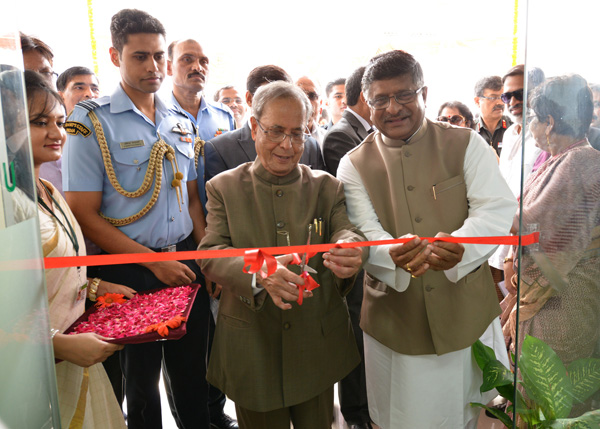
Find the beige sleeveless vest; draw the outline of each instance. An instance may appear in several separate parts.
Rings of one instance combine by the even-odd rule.
[[[463,168],[465,155],[470,135],[469,130],[425,120],[422,127],[408,142],[388,139],[378,132],[372,134],[358,147],[349,153],[350,160],[359,173],[383,228],[395,238],[410,233],[425,237],[433,237],[439,232],[451,233],[461,227],[468,216],[468,203]],[[406,292],[398,292],[366,273],[361,319],[361,329],[396,352],[409,355],[432,354],[439,355],[469,347],[480,337],[495,317],[501,313],[490,271],[487,262],[455,284],[448,280],[443,272],[431,270],[418,279],[412,279]]]

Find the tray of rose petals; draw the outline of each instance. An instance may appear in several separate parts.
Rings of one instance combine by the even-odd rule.
[[[134,344],[164,340],[172,340],[181,338],[186,332],[186,321],[200,285],[195,283],[186,286],[170,287],[150,290],[137,293],[132,299],[125,299],[122,294],[106,294],[97,298],[96,304],[90,308],[66,330],[65,334],[75,334],[92,332],[110,338],[107,342],[121,344]]]

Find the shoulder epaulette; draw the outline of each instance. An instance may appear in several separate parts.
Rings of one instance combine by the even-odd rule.
[[[87,100],[77,103],[77,106],[81,107],[91,112],[100,106],[98,103],[93,100]]]
[[[178,106],[174,106],[170,109],[169,109],[171,112],[176,114],[186,119],[186,120],[191,123],[194,121],[191,121],[189,117],[183,109],[176,107]]]

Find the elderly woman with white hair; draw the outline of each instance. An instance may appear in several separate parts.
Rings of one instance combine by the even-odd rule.
[[[577,74],[550,79],[535,89],[530,99],[531,112],[529,116],[530,130],[538,147],[550,153],[551,157],[529,176],[522,195],[523,210],[514,218],[513,233],[519,230],[519,223],[524,227],[533,224],[539,225],[540,235],[539,250],[523,249],[520,259],[515,259],[515,269],[520,266],[520,303],[516,301],[517,275],[513,276],[511,292],[503,302],[504,333],[514,350],[518,337],[519,345],[527,334],[544,341],[553,348],[564,363],[591,356],[599,339],[600,325],[600,152],[591,147],[586,137],[592,118],[592,94],[585,80]],[[517,331],[516,318],[519,311],[519,325]]]

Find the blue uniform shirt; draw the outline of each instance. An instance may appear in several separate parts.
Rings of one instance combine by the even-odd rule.
[[[68,137],[63,156],[63,186],[65,191],[102,191],[101,212],[106,216],[119,219],[130,216],[140,211],[150,199],[155,184],[154,175],[150,189],[142,196],[134,198],[125,197],[116,191],[108,179],[94,128],[88,115],[89,109],[93,109],[101,123],[111,155],[112,164],[118,181],[126,191],[136,191],[142,184],[148,165],[151,150],[160,135],[166,143],[174,148],[179,171],[183,174],[181,212],[179,208],[176,189],[170,185],[175,176],[170,161],[163,157],[162,186],[156,203],[144,216],[130,224],[118,228],[130,238],[144,246],[154,248],[163,247],[180,242],[192,233],[193,225],[189,212],[189,201],[186,182],[198,179],[194,163],[193,128],[186,115],[179,111],[169,108],[155,95],[155,125],[138,109],[119,85],[115,92],[110,96],[78,104],[69,118]]]
[[[201,98],[201,102],[197,117],[194,118],[191,114],[183,110],[172,92],[168,101],[170,105],[177,107],[179,111],[184,112],[197,128],[200,138],[205,141],[209,141],[219,134],[235,129],[235,122],[231,111],[222,103],[215,104],[207,103],[204,96]]]
[[[196,119],[189,113],[183,110],[172,92],[170,98],[170,103],[174,109],[178,110],[186,114],[190,120],[197,126],[198,136],[206,142],[221,134],[235,129],[235,123],[234,118],[230,110],[222,103],[215,104],[207,103],[203,95],[200,106]],[[204,211],[206,214],[206,193],[204,184],[205,170],[205,166],[204,159],[199,156],[197,169],[198,183],[198,190]]]

